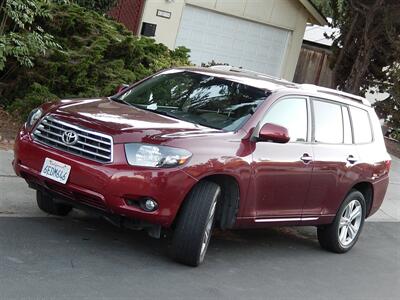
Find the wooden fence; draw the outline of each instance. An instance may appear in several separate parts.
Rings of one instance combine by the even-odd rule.
[[[302,47],[300,55],[296,69],[294,78],[294,82],[301,83],[315,84],[326,87],[331,87],[332,83],[332,71],[329,66],[329,58],[332,53],[328,46],[326,46],[310,42],[304,41]]]

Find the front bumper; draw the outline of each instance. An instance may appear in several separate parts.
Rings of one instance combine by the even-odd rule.
[[[112,164],[102,164],[40,144],[32,140],[30,134],[23,129],[19,134],[15,143],[13,167],[17,175],[22,177],[34,188],[48,190],[61,198],[66,199],[73,205],[79,206],[83,205],[91,207],[108,214],[114,214],[167,227],[171,225],[185,196],[197,181],[179,168],[165,169],[148,169],[129,166],[126,161],[123,144],[113,144],[114,160]],[[65,185],[39,175],[46,157],[71,165],[70,177]],[[149,197],[157,201],[158,209],[153,212],[146,212],[139,207],[131,204],[135,200]]]

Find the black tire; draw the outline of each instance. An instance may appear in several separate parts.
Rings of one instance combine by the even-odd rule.
[[[188,195],[184,202],[178,217],[175,230],[172,241],[171,253],[173,258],[179,262],[191,266],[197,266],[203,262],[205,254],[207,250],[212,230],[212,226],[214,219],[216,206],[221,190],[219,186],[215,183],[207,181],[202,181],[197,184]],[[206,235],[207,224],[211,224],[211,228],[208,234]],[[203,248],[203,243],[206,239],[206,242]]]
[[[356,190],[352,190],[346,197],[338,211],[334,221],[332,224],[321,226],[319,226],[317,230],[318,238],[321,247],[329,251],[337,253],[344,253],[349,251],[356,243],[362,230],[364,224],[366,213],[366,204],[365,199],[362,193]],[[361,207],[361,219],[359,224],[359,228],[355,236],[350,243],[345,245],[341,242],[340,237],[340,222],[346,208],[352,200],[357,200]],[[347,238],[347,228],[345,235]]]
[[[36,196],[37,200],[37,203],[39,208],[46,213],[59,216],[64,216],[68,215],[72,208],[71,206],[59,203],[54,202],[51,196],[48,194],[44,192],[37,190]]]

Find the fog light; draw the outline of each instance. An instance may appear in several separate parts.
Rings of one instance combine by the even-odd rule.
[[[151,211],[152,211],[156,210],[158,205],[156,204],[158,203],[153,200],[153,199],[148,198],[143,201],[143,209],[150,212]]]

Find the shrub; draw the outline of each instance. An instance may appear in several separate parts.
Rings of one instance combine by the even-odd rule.
[[[40,94],[45,99],[49,96],[57,98],[80,97],[93,97],[113,94],[115,87],[122,83],[132,83],[164,68],[189,64],[189,50],[182,47],[170,51],[165,45],[156,43],[153,39],[136,37],[121,25],[95,12],[87,10],[75,4],[52,4],[51,11],[53,17],[51,21],[41,24],[45,31],[53,36],[63,49],[51,51],[44,57],[37,57],[35,61],[35,67],[30,69],[17,66],[10,61],[4,72],[0,73],[0,104],[12,112],[16,111],[23,117],[21,111],[28,111],[39,103]]]
[[[22,119],[25,120],[28,116],[32,108],[36,107],[46,102],[53,101],[58,99],[58,97],[50,92],[46,87],[41,85],[37,83],[33,83],[27,90],[27,92],[24,98],[17,98],[9,107],[13,114],[18,116]]]

